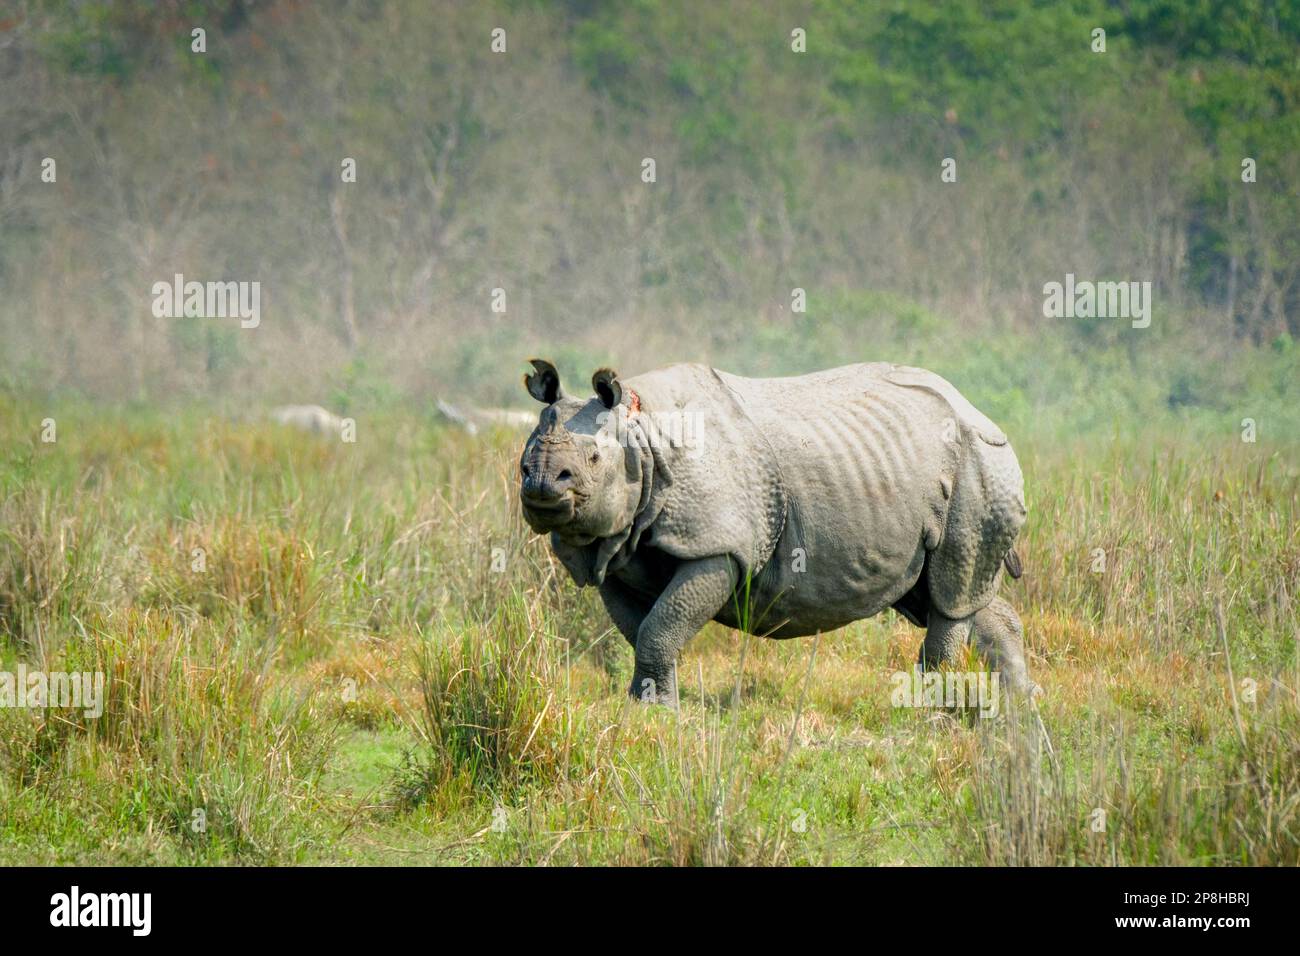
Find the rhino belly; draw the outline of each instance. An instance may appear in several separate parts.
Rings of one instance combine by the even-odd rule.
[[[819,521],[810,521],[809,508],[791,508],[786,529],[776,551],[750,587],[748,622],[740,619],[736,606],[725,608],[716,620],[754,633],[777,638],[794,637],[833,630],[876,614],[898,601],[919,579],[926,557],[921,522],[910,522],[911,514],[859,514],[852,516],[817,509]]]

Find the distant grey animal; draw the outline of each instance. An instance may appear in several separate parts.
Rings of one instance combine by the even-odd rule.
[[[319,434],[340,435],[343,420],[319,405],[288,405],[273,409],[270,413],[271,420],[284,425]]]
[[[545,406],[520,458],[522,516],[536,533],[549,533],[554,552],[580,586],[596,585],[611,619],[636,651],[631,695],[672,704],[676,699],[676,658],[687,640],[711,619],[763,636],[786,638],[828,631],[892,607],[926,632],[919,657],[923,669],[957,660],[970,641],[1013,691],[1030,692],[1019,617],[997,594],[1003,568],[1019,578],[1020,564],[1012,546],[1026,518],[1021,470],[1005,435],[942,377],[921,369],[885,363],[857,364],[793,378],[742,378],[699,364],[673,365],[622,381],[608,368],[594,373],[594,398],[569,397],[552,363],[536,359],[524,385]]]
[[[461,408],[439,398],[434,401],[437,411],[443,419],[461,428],[471,435],[476,435],[482,428],[499,427],[516,430],[531,430],[536,422],[535,416],[528,412],[509,409],[470,407]]]

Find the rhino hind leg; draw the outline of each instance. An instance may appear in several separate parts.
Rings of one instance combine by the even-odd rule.
[[[959,619],[976,612],[995,598],[1004,567],[1013,578],[1020,577],[1021,565],[1013,546],[1026,519],[1021,471],[1009,445],[993,445],[967,428],[951,485],[951,497],[940,541],[928,557],[928,573],[931,604],[949,616]]]
[[[1016,694],[1030,694],[1037,688],[1028,677],[1023,646],[1023,630],[1019,617],[1009,603],[996,596],[989,604],[975,613],[959,619],[949,619],[931,607],[926,636],[921,649],[919,661],[922,670],[932,669],[942,664],[956,665],[960,662],[967,646],[972,645],[992,670],[997,671],[1006,687]]]

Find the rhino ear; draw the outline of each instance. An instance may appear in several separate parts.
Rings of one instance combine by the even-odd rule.
[[[563,396],[558,373],[554,365],[548,361],[534,358],[529,360],[536,373],[524,375],[524,384],[530,395],[538,401],[548,405],[553,404]]]
[[[614,370],[607,368],[602,368],[594,373],[592,380],[592,386],[603,404],[608,410],[620,403],[622,396],[622,387]]]

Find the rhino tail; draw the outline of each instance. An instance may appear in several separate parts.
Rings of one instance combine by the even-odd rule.
[[[1023,570],[1020,558],[1014,548],[1008,550],[1003,559],[1005,567],[1007,571],[1013,579],[1018,579],[1022,576]]]

